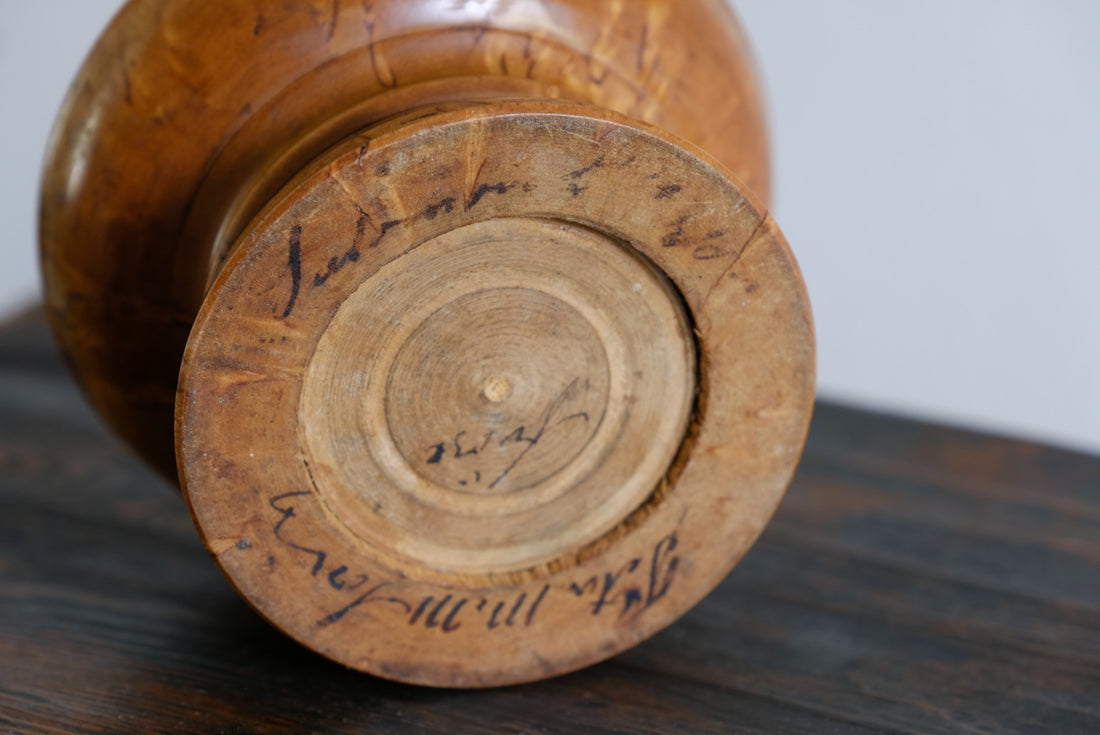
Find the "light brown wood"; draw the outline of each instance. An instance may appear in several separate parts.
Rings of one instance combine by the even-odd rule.
[[[694,397],[694,344],[685,313],[672,286],[626,245],[564,221],[501,216],[455,227],[376,269],[341,301],[342,293],[324,300],[337,308],[302,372],[298,428],[303,459],[332,513],[367,544],[440,572],[520,572],[599,539],[645,501],[667,470],[687,428]],[[400,191],[403,203],[414,198],[409,181]],[[420,237],[407,233],[396,249]]]
[[[43,182],[41,240],[46,297],[51,323],[90,400],[115,430],[165,473],[174,477],[172,413],[180,359],[193,321],[222,257],[255,214],[298,170],[340,139],[391,115],[424,105],[505,97],[564,98],[588,102],[658,126],[709,151],[765,202],[768,194],[767,146],[759,99],[745,43],[724,0],[512,0],[508,2],[405,0],[366,3],[313,0],[288,5],[251,0],[131,0],[120,12],[77,76],[53,133]]]
[[[337,661],[390,678],[441,686],[488,686],[543,678],[608,657],[666,626],[715,586],[760,533],[786,488],[804,441],[813,398],[813,336],[805,290],[787,245],[758,197],[726,167],[766,187],[765,151],[753,83],[734,21],[718,4],[529,2],[494,5],[473,22],[476,3],[325,4],[323,14],[230,1],[216,7],[176,0],[128,4],[87,64],[58,127],[44,189],[43,260],[56,329],[94,403],[147,457],[165,467],[162,433],[174,418],[179,477],[199,531],[230,581],[257,610],[289,635]],[[228,62],[243,70],[227,82]]]

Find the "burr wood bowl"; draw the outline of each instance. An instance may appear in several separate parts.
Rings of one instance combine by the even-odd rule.
[[[728,9],[716,2],[487,2],[265,3],[133,0],[114,21],[80,72],[54,132],[43,186],[42,257],[52,324],[81,384],[101,414],[142,456],[180,483],[202,539],[229,580],[260,614],[301,643],[351,667],[399,680],[438,686],[489,686],[544,678],[604,659],[667,626],[721,581],[757,537],[780,500],[801,452],[812,407],[814,347],[809,305],[795,260],[765,206],[768,166],[759,104],[744,42]]]

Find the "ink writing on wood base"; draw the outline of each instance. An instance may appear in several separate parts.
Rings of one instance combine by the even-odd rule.
[[[785,491],[804,443],[813,399],[814,345],[809,305],[795,259],[766,208],[769,170],[759,97],[740,30],[728,7],[718,2],[534,0],[512,4],[401,2],[264,7],[246,1],[132,0],[112,23],[79,73],[56,126],[43,183],[42,256],[50,321],[85,392],[104,419],[148,461],[179,482],[199,533],[231,584],[271,624],[328,658],[377,675],[431,686],[493,686],[550,677],[610,657],[670,624],[718,584],[759,535]]]

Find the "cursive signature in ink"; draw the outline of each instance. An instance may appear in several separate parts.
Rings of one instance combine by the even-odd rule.
[[[451,440],[438,443],[428,447],[430,454],[425,464],[439,464],[448,459],[457,460],[482,455],[492,444],[502,449],[514,446],[522,446],[522,450],[516,454],[505,468],[494,476],[488,487],[492,490],[510,475],[540,442],[561,426],[577,421],[590,422],[589,414],[584,411],[563,415],[565,406],[572,398],[581,379],[575,378],[550,403],[533,432],[526,423],[517,426],[503,436],[499,436],[496,430],[487,431],[475,444],[467,444],[467,430],[459,431]],[[481,472],[475,469],[475,482],[481,482]]]
[[[632,610],[635,616],[645,611],[666,595],[672,584],[679,566],[680,558],[675,552],[678,546],[678,534],[674,531],[656,543],[647,560],[636,556],[616,570],[593,576],[581,583],[572,583],[569,589],[578,598],[593,598],[590,603],[592,616],[599,616],[605,609],[618,607],[620,619]]]
[[[297,491],[274,496],[269,499],[269,506],[279,514],[279,519],[273,527],[273,534],[285,547],[314,558],[310,573],[315,578],[325,572],[327,584],[333,590],[349,599],[338,608],[322,616],[316,623],[318,627],[326,627],[338,622],[353,610],[369,603],[383,602],[403,608],[407,614],[412,608],[404,599],[382,593],[390,584],[384,581],[375,583],[360,594],[354,594],[371,582],[370,575],[351,572],[348,565],[332,559],[328,551],[301,543],[291,531],[292,521],[297,518],[296,499],[313,495],[308,491]]]

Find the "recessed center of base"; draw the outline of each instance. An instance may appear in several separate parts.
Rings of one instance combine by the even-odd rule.
[[[604,335],[575,307],[534,285],[477,290],[442,304],[413,331],[398,352],[388,376],[385,399],[387,428],[408,467],[440,490],[479,495],[538,491],[547,499],[567,489],[543,487],[574,459],[596,434],[607,410],[610,391],[610,372]],[[447,502],[460,512],[467,512],[456,498]],[[423,496],[418,486],[409,485],[408,493]]]
[[[424,242],[379,269],[344,300],[320,340],[302,383],[303,453],[328,512],[368,546],[442,572],[509,572],[561,559],[610,532],[653,494],[684,440],[695,390],[695,353],[679,296],[660,272],[628,246],[591,230],[551,220],[502,218],[464,226]]]
[[[481,394],[489,401],[493,403],[501,403],[507,400],[513,394],[513,387],[511,382],[507,377],[499,375],[491,375],[486,381]]]

